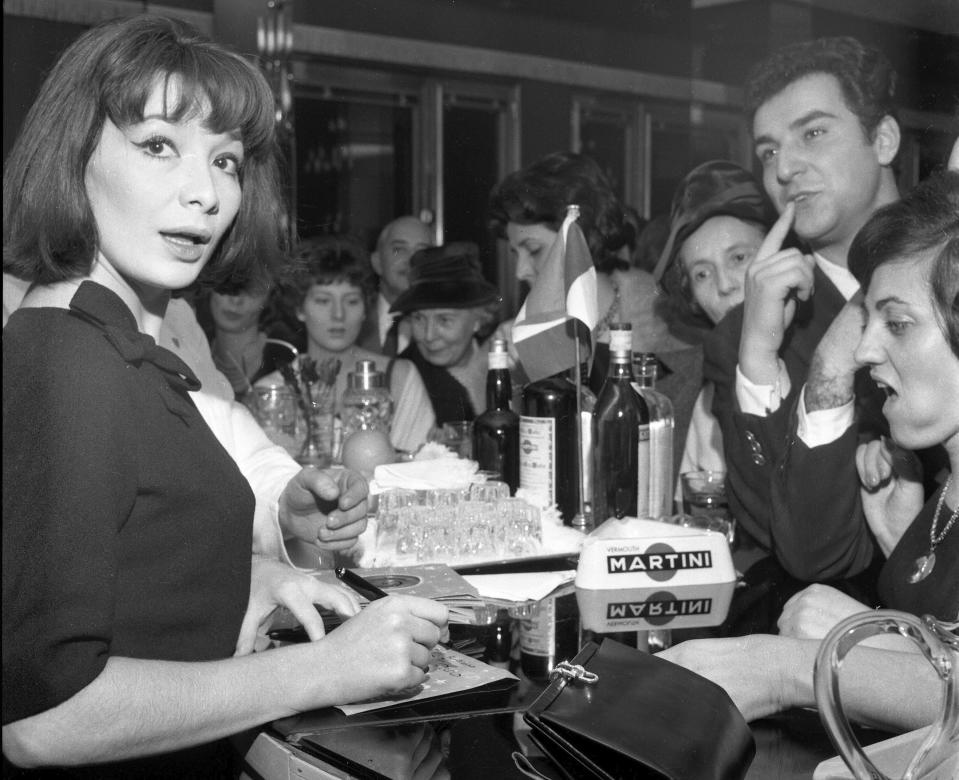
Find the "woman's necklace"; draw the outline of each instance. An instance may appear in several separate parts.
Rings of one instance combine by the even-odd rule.
[[[936,533],[941,511],[945,503],[945,498],[952,476],[950,475],[939,498],[930,528],[930,543],[929,552],[916,559],[914,568],[908,580],[912,585],[927,578],[934,569],[936,561],[935,549],[948,533],[959,518],[959,506],[953,511],[950,518],[941,532]]]

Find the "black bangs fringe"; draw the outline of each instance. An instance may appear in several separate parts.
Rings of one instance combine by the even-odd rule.
[[[160,78],[165,86],[177,83],[176,104],[164,105],[164,115],[173,122],[201,113],[208,100],[210,112],[204,119],[205,126],[213,133],[238,131],[247,156],[254,157],[271,152],[274,139],[274,99],[269,86],[253,65],[238,57],[211,49],[187,48],[173,42],[147,59],[129,59],[127,67],[114,70],[114,77],[105,81],[101,92],[108,116],[118,125],[131,124],[143,120],[145,105]],[[122,52],[116,52],[115,58],[122,59]]]

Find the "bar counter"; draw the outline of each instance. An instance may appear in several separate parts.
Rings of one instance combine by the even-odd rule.
[[[336,710],[325,710],[270,724],[245,739],[242,749],[246,756],[245,779],[254,780],[349,778],[390,779],[449,777],[455,780],[512,780],[526,777],[513,760],[513,752],[527,753],[533,766],[545,776],[561,780],[561,775],[528,739],[522,714],[544,686],[524,678],[514,662],[510,669],[521,677],[513,691],[462,697],[456,704],[379,716],[373,713],[348,718]],[[816,711],[795,710],[749,724],[756,742],[756,754],[746,777],[750,780],[809,780],[818,764],[836,754]],[[673,630],[673,644],[690,638],[736,636],[759,632],[776,633],[776,620],[786,600],[803,587],[770,559],[745,553],[735,556],[738,570],[749,565],[723,624],[707,629]],[[891,734],[862,727],[856,731],[861,744],[866,745],[889,738]],[[576,558],[560,558],[547,566],[552,569],[575,568]],[[866,597],[857,581],[842,584],[853,595]],[[523,571],[522,562],[506,568]],[[641,730],[642,714],[637,713],[637,728]]]

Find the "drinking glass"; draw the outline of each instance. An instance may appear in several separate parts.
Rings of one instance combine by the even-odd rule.
[[[497,480],[487,480],[489,481],[478,483],[471,483],[469,490],[469,500],[472,502],[480,502],[493,503],[502,498],[508,498],[510,494],[509,486],[505,482]]]
[[[411,555],[418,556],[423,543],[423,530],[421,521],[425,507],[414,505],[396,508],[396,525],[395,550],[398,555]]]
[[[707,518],[711,521],[704,526],[724,533],[732,546],[735,538],[735,522],[729,512],[727,497],[725,491],[725,471],[688,471],[681,475],[684,514],[696,518]],[[691,525],[697,525],[694,521]]]
[[[401,508],[411,507],[417,503],[416,490],[397,488],[379,494],[376,516],[376,542],[377,550],[392,551],[396,549],[399,512]]]
[[[495,519],[495,506],[491,503],[472,500],[462,503],[457,507],[456,528],[458,554],[465,556],[472,556],[489,555],[494,553],[494,540],[493,531]]]
[[[435,488],[426,490],[425,505],[432,508],[456,507],[464,497],[464,491],[460,489],[450,488]]]
[[[503,545],[503,553],[513,557],[535,554],[540,551],[542,539],[542,528],[539,510],[522,499],[516,498],[503,498],[496,502],[496,510],[501,522],[499,542]]]
[[[444,423],[441,427],[432,429],[428,436],[429,440],[443,444],[456,453],[458,457],[468,459],[472,458],[472,431],[473,423],[469,421],[455,421]]]
[[[424,510],[417,513],[417,519],[421,524],[421,543],[417,551],[417,561],[422,562],[440,562],[445,561],[452,557],[456,551],[455,543],[456,531],[455,525],[456,513],[456,506],[443,506],[438,508],[422,507],[415,507],[414,510]]]
[[[728,516],[724,517],[717,515],[684,515],[674,516],[668,519],[669,522],[674,522],[685,527],[714,531],[724,536],[729,544],[732,545],[734,532],[732,520]]]
[[[257,420],[267,433],[273,432],[284,434],[292,438],[295,434],[296,420],[296,406],[292,391],[284,386],[254,387],[254,409]]]

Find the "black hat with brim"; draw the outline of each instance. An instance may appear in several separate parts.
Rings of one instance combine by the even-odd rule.
[[[500,292],[482,276],[477,245],[470,242],[454,242],[440,247],[431,247],[417,251],[410,259],[410,287],[399,296],[390,308],[391,312],[405,313],[425,309],[461,309],[486,305],[501,300]]]

